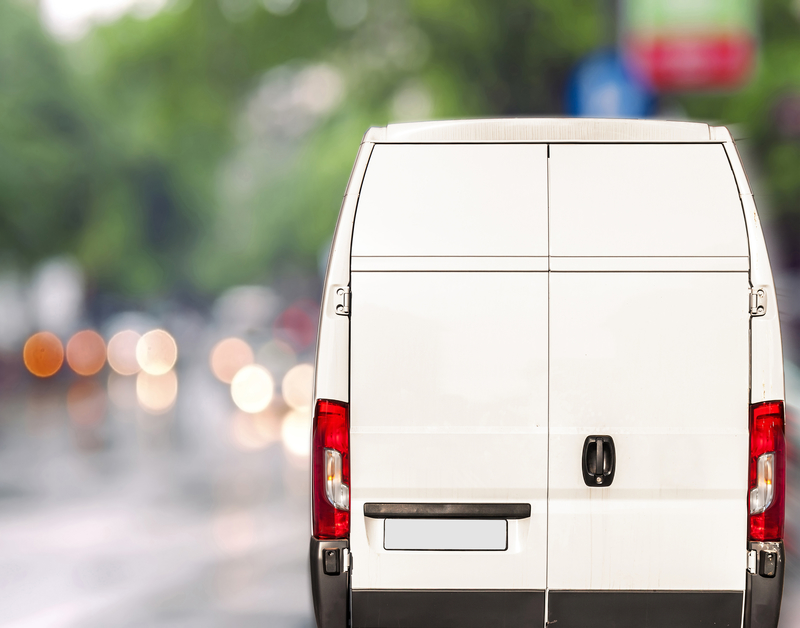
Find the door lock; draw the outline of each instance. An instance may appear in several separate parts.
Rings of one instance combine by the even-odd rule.
[[[586,438],[583,449],[582,462],[582,471],[585,484],[590,487],[606,487],[611,485],[614,479],[616,458],[613,438],[609,436],[592,435]]]

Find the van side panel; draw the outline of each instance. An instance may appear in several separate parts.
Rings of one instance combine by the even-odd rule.
[[[323,399],[349,402],[349,347],[350,321],[348,317],[336,313],[336,308],[340,301],[339,289],[349,286],[350,281],[351,243],[356,209],[361,185],[373,147],[372,143],[364,143],[360,147],[343,200],[330,250],[321,306],[315,365],[314,400]]]
[[[751,285],[766,292],[766,312],[764,316],[754,317],[751,323],[751,403],[758,403],[764,401],[785,400],[782,346],[776,291],[761,224],[752,192],[739,155],[729,131],[723,127],[716,127],[712,129],[717,137],[725,142],[724,146],[738,186],[748,235],[751,267],[750,272]]]

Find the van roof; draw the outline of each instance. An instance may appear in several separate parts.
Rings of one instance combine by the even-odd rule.
[[[556,142],[560,141],[615,142],[717,142],[729,140],[730,136],[725,127],[712,127],[704,123],[655,120],[601,119],[580,118],[574,119],[543,118],[507,118],[499,119],[456,120],[404,123],[370,128],[364,136],[364,141],[379,143],[445,142],[449,143],[494,142]]]

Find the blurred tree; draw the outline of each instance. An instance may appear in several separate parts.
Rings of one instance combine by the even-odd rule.
[[[87,207],[102,180],[99,169],[103,149],[86,113],[84,99],[63,59],[57,46],[43,34],[35,15],[14,2],[0,3],[0,245],[3,257],[31,263],[45,256],[74,248],[82,230]]]
[[[199,0],[177,6],[145,21],[129,17],[95,31],[72,50],[74,64],[86,77],[85,83],[96,95],[102,127],[113,140],[117,167],[117,194],[106,199],[99,211],[95,228],[88,231],[78,253],[90,271],[108,288],[120,287],[127,292],[146,293],[183,285],[190,290],[206,287],[215,288],[228,282],[222,277],[217,285],[199,285],[190,253],[214,223],[216,214],[227,209],[218,205],[217,174],[221,159],[234,145],[235,119],[243,99],[266,69],[300,56],[321,54],[337,34],[320,3],[300,5],[291,15],[277,16],[246,0]],[[224,259],[237,255],[235,250],[214,251]],[[126,227],[115,231],[110,223],[124,222]],[[110,232],[120,236],[114,243],[109,240]],[[251,277],[259,277],[258,269],[251,269]]]

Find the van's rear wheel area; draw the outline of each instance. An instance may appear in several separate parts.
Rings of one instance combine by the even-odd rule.
[[[349,610],[349,557],[348,540],[322,540],[312,537],[310,543],[310,562],[312,593],[315,615],[318,628],[346,628],[349,624],[348,620]]]

